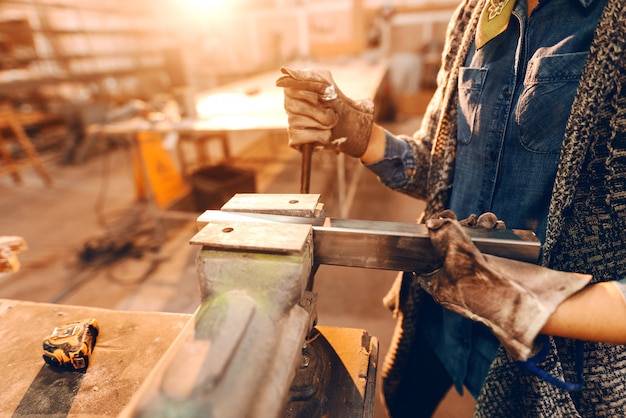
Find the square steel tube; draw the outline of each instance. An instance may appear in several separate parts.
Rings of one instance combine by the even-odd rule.
[[[355,267],[402,271],[424,271],[440,263],[440,258],[435,252],[431,244],[427,229],[423,224],[360,220],[303,217],[252,213],[235,213],[220,211],[207,211],[197,219],[200,228],[213,221],[221,222],[230,220],[234,222],[260,222],[276,224],[285,223],[306,224],[313,226],[313,263]],[[474,243],[481,252],[507,258],[534,263],[538,260],[540,243],[532,231],[508,229],[502,230],[480,230],[467,228]],[[205,241],[193,237],[191,244],[208,245]],[[263,247],[255,250],[263,252]]]

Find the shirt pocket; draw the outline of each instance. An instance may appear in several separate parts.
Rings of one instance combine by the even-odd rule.
[[[478,120],[480,112],[480,102],[484,84],[488,70],[485,68],[479,68],[461,67],[459,71],[458,90],[459,94],[458,111],[458,142],[465,144],[471,143],[472,132],[475,132],[475,125]]]
[[[560,153],[563,136],[570,113],[571,108],[585,64],[587,56],[587,52],[546,56],[534,58],[529,61],[524,81],[524,87],[515,114],[516,121],[519,127],[521,145],[530,152],[551,154]]]

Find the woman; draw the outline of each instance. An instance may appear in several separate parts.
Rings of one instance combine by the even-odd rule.
[[[477,399],[476,416],[622,416],[626,410],[626,355],[624,336],[624,285],[617,283],[626,278],[626,6],[620,0],[501,0],[468,0],[461,3],[450,23],[436,90],[419,131],[411,137],[395,136],[373,123],[372,103],[356,102],[344,96],[325,71],[283,69],[286,74],[277,84],[285,88],[285,105],[290,121],[290,144],[296,147],[326,135],[324,144],[361,159],[389,188],[426,200],[424,219],[432,219],[448,208],[460,218],[489,211],[497,214],[509,228],[533,229],[542,243],[541,265],[552,270],[590,274],[593,283],[558,306],[543,328],[544,333],[568,338],[545,338],[541,357],[532,358],[537,370],[522,365],[500,346],[487,327],[443,308],[424,292],[424,281],[405,273],[391,295],[398,313],[399,329],[385,366],[385,396],[391,414],[429,415],[434,406],[426,404],[434,389],[441,396],[451,381],[460,391],[465,385]],[[436,380],[416,386],[433,365],[433,353],[441,363]],[[335,100],[319,100],[330,85],[339,95]],[[605,342],[579,344],[572,337]],[[561,386],[558,382],[582,382],[583,386]]]

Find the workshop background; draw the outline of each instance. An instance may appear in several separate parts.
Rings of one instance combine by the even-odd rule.
[[[28,248],[4,264],[0,274],[0,298],[48,304],[85,306],[124,311],[192,313],[200,303],[194,260],[198,249],[188,243],[196,231],[195,219],[204,209],[217,208],[236,192],[299,193],[301,155],[287,146],[286,131],[226,128],[217,135],[205,135],[183,142],[185,133],[173,131],[138,139],[139,133],[106,129],[138,118],[150,124],[209,118],[211,110],[200,109],[196,98],[217,91],[224,95],[231,86],[244,86],[247,97],[258,92],[248,81],[265,74],[276,80],[283,64],[331,67],[363,62],[385,68],[375,93],[379,122],[395,133],[413,134],[433,91],[446,25],[458,1],[398,0],[150,0],[1,0],[0,9],[0,237],[22,237]],[[321,151],[313,155],[310,193],[320,193],[329,217],[414,222],[421,212],[422,203],[385,189],[373,175],[351,158],[341,161],[332,153]],[[395,272],[321,266],[315,278],[320,325],[365,329],[379,339],[381,364],[396,322],[381,300],[393,282]],[[451,391],[434,416],[439,418],[471,416],[473,401]],[[374,417],[384,417],[377,392]],[[154,173],[144,171],[156,162]]]

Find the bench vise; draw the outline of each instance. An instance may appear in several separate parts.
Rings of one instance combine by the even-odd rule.
[[[201,299],[201,304],[186,327],[125,409],[122,417],[182,417],[256,418],[342,416],[340,417],[372,417],[379,341],[364,330],[338,329],[317,326],[316,303],[313,281],[317,265],[326,264],[403,271],[430,271],[439,263],[423,225],[399,223],[326,218],[324,206],[315,194],[276,195],[237,194],[218,211],[206,211],[197,220],[199,232],[189,242],[200,247],[196,261]],[[531,232],[514,230],[482,231],[471,230],[472,240],[482,252],[525,261],[536,262],[539,252],[539,243]]]

